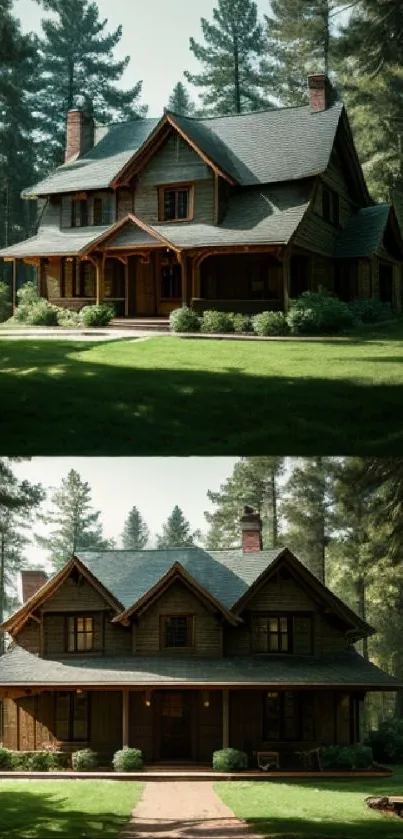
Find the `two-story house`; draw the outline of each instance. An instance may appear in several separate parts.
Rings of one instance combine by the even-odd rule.
[[[267,309],[288,309],[290,300],[308,289],[328,288],[343,299],[378,297],[400,310],[402,303],[403,242],[393,206],[374,204],[368,192],[343,104],[336,100],[326,75],[309,76],[310,105],[204,119],[183,117],[167,111],[160,120],[147,118],[95,128],[91,116],[77,109],[67,113],[66,163],[22,194],[28,199],[39,199],[44,204],[36,236],[0,251],[0,258],[14,262],[14,297],[19,259],[36,267],[40,292],[55,304],[78,309],[89,303],[110,301],[119,316],[164,316],[182,304],[191,304],[200,311],[209,308],[253,313]]]
[[[361,740],[361,709],[367,691],[396,691],[398,682],[361,656],[353,645],[375,631],[317,579],[288,549],[263,551],[260,516],[247,507],[241,519],[241,549],[212,553],[198,548],[145,551],[80,552],[49,580],[25,571],[25,603],[1,626],[14,640],[0,660],[0,697],[3,701],[3,744],[10,749],[35,750],[55,741],[68,751],[88,745],[106,756],[126,744],[143,750],[146,761],[189,761],[209,763],[214,750],[231,745],[252,754],[263,749],[294,752],[316,748],[319,744],[347,744]]]

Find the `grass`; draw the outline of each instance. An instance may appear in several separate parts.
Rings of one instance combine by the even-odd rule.
[[[45,839],[56,836],[60,839],[115,839],[130,819],[131,812],[139,800],[144,784],[128,782],[100,781],[16,781],[9,779],[0,782],[0,839]]]
[[[256,831],[272,839],[371,839],[403,839],[403,820],[396,817],[386,816],[367,807],[365,797],[372,795],[398,795],[402,793],[403,767],[399,767],[391,778],[340,780],[341,781],[316,780],[288,782],[239,782],[229,783],[221,782],[215,785],[215,791],[237,816],[251,824]]]
[[[367,329],[357,336],[338,340],[260,343],[156,337],[143,341],[130,340],[99,343],[54,339],[0,339],[0,390],[2,398],[3,455],[75,454],[122,455],[252,454],[275,453],[291,455],[330,454],[390,455],[401,452],[403,444],[401,409],[403,398],[403,322],[397,322],[378,332]]]

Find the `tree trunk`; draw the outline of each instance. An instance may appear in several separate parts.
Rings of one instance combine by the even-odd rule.
[[[278,543],[278,506],[276,476],[273,469],[270,480],[271,482],[272,509],[272,549],[276,548]]]
[[[240,114],[242,109],[241,102],[240,80],[239,65],[239,57],[238,36],[234,30],[234,86],[235,108],[235,113]]]
[[[5,538],[4,533],[2,533],[0,543],[0,625],[4,619],[5,591]],[[0,630],[0,657],[4,651],[4,634],[2,630]]]
[[[330,67],[330,38],[331,40],[330,31],[330,15],[329,0],[326,0],[324,7],[324,73],[329,77]]]
[[[358,579],[356,583],[357,598],[358,604],[358,613],[360,617],[364,620],[366,620],[366,593],[365,578],[361,575]],[[363,656],[365,660],[369,661],[368,642],[367,636],[363,640]]]

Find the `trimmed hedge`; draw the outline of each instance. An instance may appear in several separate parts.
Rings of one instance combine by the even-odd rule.
[[[256,334],[260,336],[279,336],[288,335],[290,331],[285,315],[282,312],[266,311],[257,315],[252,318],[253,329]]]
[[[244,770],[248,768],[248,757],[245,752],[231,748],[226,748],[213,753],[212,765],[214,770],[220,772],[231,772]]]
[[[323,768],[328,769],[342,770],[367,769],[373,767],[373,751],[368,745],[360,744],[348,746],[333,746],[322,749],[321,753]]]
[[[114,770],[120,772],[134,772],[143,769],[144,764],[141,750],[134,748],[126,747],[114,753],[112,762]]]
[[[201,331],[205,333],[215,333],[219,334],[232,333],[234,332],[233,314],[215,310],[206,310],[203,314],[201,324]]]
[[[383,302],[376,298],[369,298],[367,299],[358,299],[350,302],[348,305],[356,320],[363,323],[375,323],[385,321],[391,318],[393,313],[390,303]]]
[[[80,314],[80,321],[87,327],[96,327],[107,326],[114,317],[115,315],[115,311],[114,307],[105,303],[97,305],[90,305],[82,308]]]
[[[171,331],[178,333],[194,332],[198,332],[200,329],[201,320],[198,314],[190,307],[184,306],[171,312],[169,319],[170,327]]]
[[[291,307],[286,319],[292,335],[331,335],[350,329],[354,326],[354,316],[348,305],[337,298],[325,292],[312,292],[308,291],[292,302]]]
[[[372,748],[375,760],[382,763],[390,763],[403,764],[403,718],[390,718],[380,723],[378,729],[370,731],[365,741],[368,746]]]
[[[21,752],[8,750],[0,747],[0,769],[14,771],[39,771],[43,772],[55,770],[59,770],[65,768],[68,762],[68,756],[66,753],[51,751]]]
[[[86,748],[72,753],[71,760],[73,769],[77,771],[91,771],[95,769],[98,765],[98,755],[94,751],[89,748]]]

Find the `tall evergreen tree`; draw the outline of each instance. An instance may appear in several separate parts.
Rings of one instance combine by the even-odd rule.
[[[180,80],[175,86],[168,102],[168,110],[181,115],[188,116],[194,115],[195,111],[195,105],[190,96],[184,84]]]
[[[33,97],[36,88],[37,46],[35,37],[22,35],[19,22],[12,16],[12,0],[1,0],[0,5],[0,246],[6,246],[20,240],[30,233],[35,220],[36,208],[33,204],[21,200],[20,195],[22,188],[35,179],[35,143],[32,136],[35,128]]]
[[[213,23],[201,18],[201,24],[204,43],[197,42],[194,38],[190,38],[190,50],[203,67],[200,73],[185,72],[185,76],[190,83],[201,89],[203,106],[209,112],[215,114],[224,114],[239,113],[246,110],[255,110],[270,104],[264,97],[261,86],[260,64],[265,48],[265,41],[262,24],[258,19],[257,4],[252,0],[218,0],[218,5],[213,11]]]
[[[163,525],[161,534],[157,535],[157,549],[169,548],[192,547],[196,545],[197,541],[200,537],[200,531],[192,532],[190,523],[185,517],[183,511],[176,505],[167,520]]]
[[[94,118],[101,122],[123,119],[133,119],[145,113],[145,109],[140,104],[142,81],[126,91],[117,86],[130,60],[129,56],[120,61],[114,59],[114,51],[122,37],[122,26],[110,33],[106,32],[107,20],[100,20],[98,5],[90,0],[36,0],[53,15],[42,20],[43,36],[40,40],[40,57],[41,91],[38,101],[44,152],[43,165],[51,166],[63,162],[66,112],[76,105],[77,97],[83,97],[91,104]]]
[[[127,550],[142,550],[146,547],[150,537],[149,530],[145,521],[142,517],[138,509],[134,506],[130,511],[124,525],[124,529],[122,535],[122,540],[123,548]]]
[[[322,582],[326,582],[326,552],[330,537],[330,518],[332,499],[332,481],[333,463],[332,459],[323,457],[313,457],[300,459],[295,465],[284,491],[285,499],[282,506],[282,512],[287,521],[286,532],[283,540]]]
[[[30,524],[33,511],[43,499],[43,491],[41,486],[31,484],[27,481],[19,481],[14,474],[9,463],[1,458],[0,463],[0,625],[3,620],[6,612],[16,604],[16,590],[18,573],[24,565],[25,559],[24,550],[28,541],[26,534],[26,528]],[[0,631],[0,656],[3,650],[4,638]]]
[[[210,550],[220,550],[238,547],[240,542],[240,516],[244,505],[248,505],[259,511],[263,522],[263,543],[266,548],[276,547],[279,540],[279,515],[278,504],[280,491],[279,484],[284,471],[284,458],[276,457],[246,457],[236,464],[232,474],[220,488],[218,492],[208,491],[208,498],[216,507],[213,513],[204,513],[209,526],[206,543]]]
[[[48,536],[36,536],[38,544],[49,552],[51,561],[55,570],[59,570],[66,562],[70,560],[75,550],[86,550],[91,549],[106,550],[114,546],[104,538],[102,532],[102,526],[99,520],[101,513],[92,509],[91,502],[91,489],[89,484],[81,478],[78,472],[72,469],[62,481],[60,487],[54,491],[51,497],[52,507],[49,513],[43,516],[44,523],[53,527]]]

